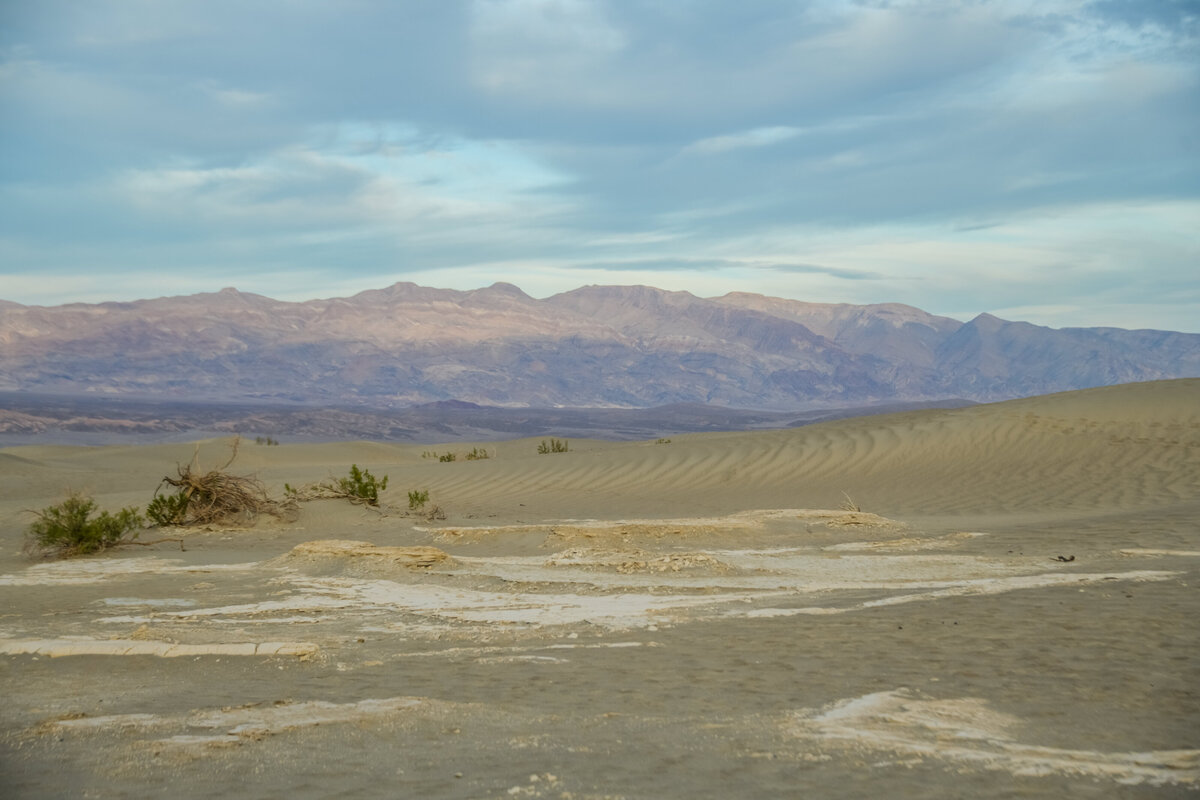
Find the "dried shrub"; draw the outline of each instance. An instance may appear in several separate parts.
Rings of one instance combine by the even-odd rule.
[[[226,470],[236,458],[240,439],[235,439],[230,459],[223,466],[204,472],[198,468],[198,447],[191,463],[177,466],[177,477],[164,476],[155,492],[155,496],[147,508],[148,517],[158,525],[248,524],[264,513],[282,518],[290,515],[290,504],[277,502],[269,497],[264,485],[256,477],[230,474]]]
[[[859,513],[863,510],[861,508],[846,491],[842,491],[844,501],[839,505],[839,509],[848,512],[855,513]]]
[[[318,484],[311,484],[297,488],[285,484],[285,491],[290,500],[303,501],[325,498],[347,499],[354,503],[362,504],[372,507],[379,507],[379,492],[386,490],[388,479],[386,475],[380,480],[366,469],[359,469],[356,464],[351,467],[349,476],[344,478],[331,478]]]

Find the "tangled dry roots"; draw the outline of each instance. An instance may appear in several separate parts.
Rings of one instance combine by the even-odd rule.
[[[265,486],[256,477],[233,475],[224,471],[236,458],[239,440],[235,440],[231,457],[222,467],[201,473],[197,466],[197,454],[189,464],[177,466],[178,477],[164,477],[155,493],[156,498],[161,494],[164,486],[172,487],[175,491],[164,494],[177,503],[178,515],[173,524],[186,525],[227,524],[246,524],[252,522],[261,514],[269,514],[279,518],[289,518],[294,510],[292,504],[275,501],[268,496]]]

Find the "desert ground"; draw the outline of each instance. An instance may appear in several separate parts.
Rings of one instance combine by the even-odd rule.
[[[257,475],[272,492],[344,475],[354,463],[390,480],[379,510],[331,498],[302,503],[293,519],[260,518],[254,525],[144,530],[140,539],[182,538],[66,560],[35,559],[22,550],[33,510],[61,501],[66,489],[88,490],[105,510],[148,503],[161,478],[192,459],[218,467],[230,453],[230,440],[140,446],[25,446],[0,449],[0,794],[5,797],[435,797],[439,798],[952,797],[1161,797],[1200,793],[1200,379],[1118,386],[981,406],[842,420],[788,430],[695,434],[635,442],[571,441],[568,453],[538,454],[539,438],[482,444],[490,458],[465,461],[470,444],[402,445],[371,443],[241,445],[229,472]],[[445,518],[409,511],[407,492],[426,489]]]

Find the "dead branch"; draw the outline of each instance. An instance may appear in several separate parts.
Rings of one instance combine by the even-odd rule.
[[[236,458],[240,437],[233,441],[231,457],[219,468],[202,473],[198,467],[198,447],[190,463],[185,466],[177,466],[177,477],[164,476],[155,492],[156,499],[161,493],[169,499],[174,497],[181,507],[176,524],[201,525],[224,523],[250,523],[261,514],[269,514],[281,519],[288,518],[294,509],[294,504],[275,501],[268,496],[265,486],[254,476],[235,475],[224,472]],[[162,492],[165,485],[175,491]]]

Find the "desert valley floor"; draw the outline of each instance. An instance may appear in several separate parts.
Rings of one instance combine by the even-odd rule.
[[[183,541],[120,548],[92,557],[45,562],[21,552],[31,510],[57,503],[67,488],[90,491],[104,509],[147,504],[160,479],[194,456],[193,444],[92,447],[32,446],[0,449],[0,796],[254,798],[1130,797],[1190,796],[1200,791],[1200,379],[1119,386],[982,406],[844,420],[790,430],[691,435],[641,442],[572,441],[567,453],[537,454],[538,439],[486,444],[490,459],[465,461],[470,445],[417,446],[370,443],[242,445],[230,472],[255,474],[273,491],[344,474],[353,463],[390,478],[380,511],[327,498],[302,504],[295,520],[260,519],[254,526],[143,532],[142,540],[182,535]],[[428,490],[445,519],[408,513],[409,490]],[[217,467],[229,455],[228,439],[200,443],[199,462]],[[453,464],[427,456],[455,451]]]

